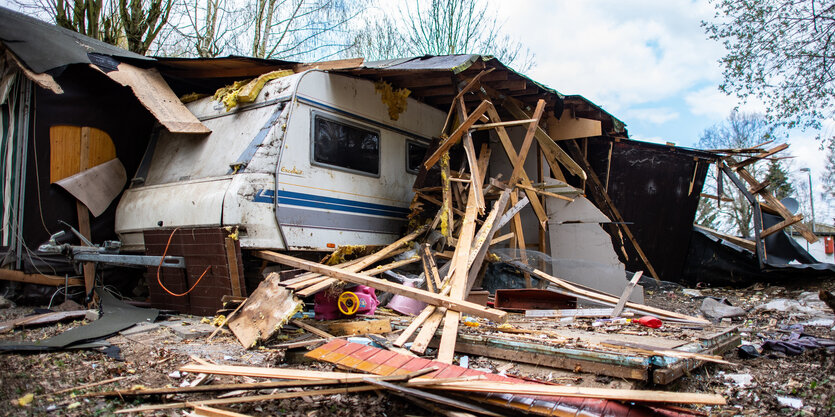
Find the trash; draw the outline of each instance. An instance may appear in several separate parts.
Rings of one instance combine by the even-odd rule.
[[[724,374],[724,379],[732,381],[735,386],[741,388],[747,388],[753,386],[753,375],[749,374],[731,373]]]
[[[662,327],[663,323],[660,319],[650,316],[644,316],[640,318],[632,321],[644,326],[655,329]]]
[[[680,291],[685,295],[687,295],[693,298],[697,298],[702,297],[704,296],[700,290],[694,289],[685,288]]]
[[[828,339],[817,338],[809,336],[801,336],[797,333],[792,333],[789,337],[784,340],[765,340],[761,349],[784,353],[788,355],[797,355],[808,349],[814,349],[825,348],[830,351],[835,351],[835,341]]]
[[[792,408],[799,409],[803,408],[803,401],[798,398],[782,396],[776,396],[777,401],[780,405],[787,406]]]
[[[755,345],[745,344],[747,345],[742,345],[738,347],[737,352],[738,356],[743,359],[749,359],[756,358],[761,356],[761,347],[759,350]]]
[[[716,320],[724,318],[731,318],[745,316],[747,313],[743,308],[732,306],[725,300],[718,301],[714,298],[706,297],[701,304],[700,311],[707,317]]]
[[[27,406],[34,401],[34,394],[30,393],[27,394],[17,399],[17,404],[20,406]]]
[[[756,306],[751,312],[776,311],[790,313],[796,313],[810,315],[819,315],[825,312],[824,311],[811,307],[809,307],[796,300],[782,299],[783,298],[773,300],[767,303]]]

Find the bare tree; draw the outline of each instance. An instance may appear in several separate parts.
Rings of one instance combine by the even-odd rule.
[[[172,56],[194,56],[206,58],[216,57],[225,53],[229,53],[234,47],[234,43],[240,32],[246,24],[246,19],[236,18],[243,15],[243,10],[235,7],[236,2],[232,0],[177,0],[175,4],[169,23],[161,32],[155,45],[157,54]]]
[[[70,29],[99,40],[116,45],[126,45],[128,50],[144,55],[148,50],[168,20],[174,0],[15,0],[18,6],[37,15],[45,14],[57,25]]]
[[[386,59],[417,55],[478,54],[492,55],[522,71],[530,69],[534,63],[534,54],[519,42],[502,32],[502,24],[497,14],[491,12],[492,8],[489,1],[469,0],[404,0],[395,13],[389,7],[382,18],[372,16],[372,20],[367,19],[366,24],[356,30],[352,52],[357,53],[369,59]]]
[[[123,27],[129,50],[143,55],[148,51],[156,37],[167,22],[173,5],[173,0],[128,0],[119,0],[119,9]]]
[[[311,59],[325,59],[341,53],[348,49],[351,45],[346,34],[347,22],[359,13],[362,2],[342,0],[256,0],[250,4],[250,22],[253,28],[252,35],[249,39],[249,52],[252,56],[262,58]]]

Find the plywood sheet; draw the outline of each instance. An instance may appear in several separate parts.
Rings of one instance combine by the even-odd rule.
[[[259,341],[265,340],[278,330],[298,311],[303,307],[303,303],[289,290],[279,285],[280,279],[278,274],[274,273],[267,277],[244,303],[238,314],[228,320],[228,326],[245,348],[251,348]]]
[[[148,109],[155,118],[172,133],[183,133],[206,134],[212,132],[195,117],[181,102],[156,69],[144,69],[125,63],[120,63],[116,71],[106,72],[107,76],[122,85],[129,87],[144,107]]]
[[[60,180],[55,183],[62,187],[84,204],[90,211],[96,217],[102,214],[120,193],[127,181],[126,171],[122,163],[117,158]]]

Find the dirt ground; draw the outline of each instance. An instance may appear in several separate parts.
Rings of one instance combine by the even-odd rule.
[[[0,415],[98,416],[113,415],[117,410],[147,404],[182,401],[181,397],[167,396],[136,399],[107,399],[82,397],[82,393],[118,389],[175,386],[192,382],[198,376],[177,374],[174,370],[190,361],[191,355],[222,364],[304,367],[308,369],[333,370],[330,365],[318,363],[290,363],[293,356],[282,350],[266,348],[249,351],[242,349],[232,335],[223,333],[207,343],[204,337],[181,339],[171,328],[175,325],[199,322],[198,318],[175,316],[167,324],[146,332],[112,337],[109,341],[120,348],[123,360],[113,359],[97,351],[86,350],[24,354],[0,354]],[[723,356],[737,366],[707,364],[668,386],[636,386],[632,382],[589,374],[556,371],[546,373],[554,382],[622,388],[629,387],[690,392],[720,393],[728,400],[728,406],[695,408],[706,415],[729,416],[835,416],[835,352],[815,348],[794,356],[766,351],[758,358],[742,359],[734,349]],[[835,290],[835,279],[787,285],[757,285],[746,288],[699,288],[697,293],[672,284],[645,289],[647,304],[697,316],[704,296],[726,298],[733,305],[749,310],[747,315],[723,324],[738,326],[744,344],[760,345],[765,340],[787,335],[790,330],[799,331],[798,324],[810,321],[810,317],[796,312],[773,311],[753,312],[753,307],[779,298],[798,299],[805,292],[816,292],[821,288]],[[370,393],[302,397],[298,399],[235,405],[225,408],[252,415],[331,416],[372,416],[435,415],[416,403],[393,395]],[[86,322],[78,321],[29,329],[19,329],[0,335],[0,341],[40,340]],[[469,366],[533,377],[544,377],[544,370],[473,356]],[[802,333],[821,338],[835,339],[832,321],[825,325],[803,325]],[[13,307],[0,310],[0,322],[32,313],[32,307]],[[255,382],[252,378],[216,376],[214,382]],[[163,416],[183,416],[182,408],[145,414]],[[118,377],[108,384],[87,388],[77,387]],[[32,394],[30,403],[21,406],[28,394]],[[213,394],[188,398],[217,398]]]

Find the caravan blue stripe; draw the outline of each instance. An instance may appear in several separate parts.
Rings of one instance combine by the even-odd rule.
[[[410,213],[410,209],[401,207],[384,205],[330,197],[326,197],[317,195],[280,190],[278,192],[279,202],[284,202],[284,198],[289,198],[302,200],[306,200],[354,207],[374,209],[387,211],[405,215]]]
[[[325,209],[337,211],[375,215],[391,217],[404,218],[409,214],[409,210],[401,207],[367,203],[351,200],[319,196],[310,194],[293,192],[279,190],[279,204]],[[253,202],[275,204],[275,190],[270,190],[262,189],[257,191],[253,198]]]
[[[279,204],[324,209],[344,212],[366,214],[390,217],[405,217],[405,215],[388,211],[384,211],[364,208],[354,207],[304,200],[285,198],[280,198]]]

